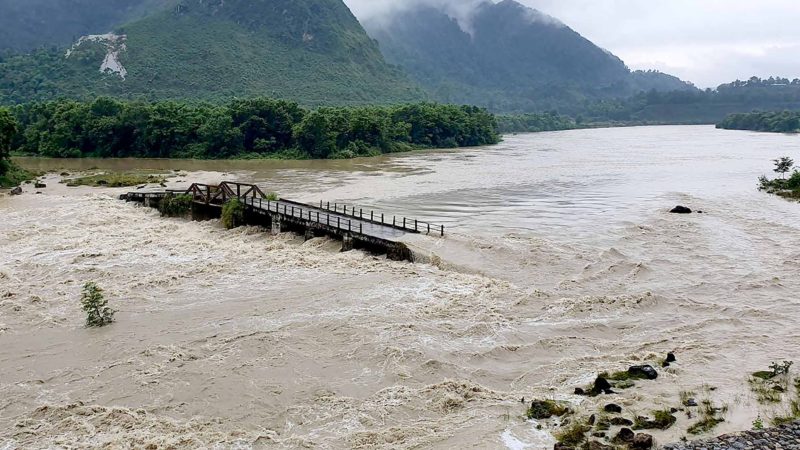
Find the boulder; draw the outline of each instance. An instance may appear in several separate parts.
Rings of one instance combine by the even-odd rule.
[[[38,189],[43,189],[47,187],[48,186],[44,183],[37,182],[36,184],[35,182],[35,188]]]
[[[584,396],[587,395],[584,389],[577,387],[579,388],[575,388],[574,393],[574,395]]]
[[[652,366],[648,365],[640,365],[636,366],[631,366],[628,370],[628,374],[633,378],[646,379],[650,380],[654,380],[658,378],[658,373]]]
[[[604,411],[610,413],[621,413],[622,411],[622,407],[616,404],[611,403],[613,404],[608,404],[604,406]]]
[[[637,450],[649,450],[653,448],[654,443],[654,439],[651,435],[644,433],[636,434],[631,444],[631,448]]]
[[[590,441],[588,444],[588,449],[591,450],[614,450],[614,448],[608,445],[602,443],[598,441]]]
[[[10,191],[10,195],[14,196],[17,195],[21,195],[23,192],[22,188],[19,186],[17,187],[16,187]]]
[[[613,440],[615,443],[622,444],[632,443],[635,437],[635,433],[631,429],[627,428],[621,428],[617,435],[615,436]]]
[[[677,361],[677,360],[674,354],[674,353],[669,352],[671,353],[668,353],[665,361],[669,363],[672,363]]]
[[[592,392],[598,394],[602,393],[609,394],[613,394],[612,387],[608,380],[603,377],[598,376],[594,382]]]
[[[678,205],[670,211],[670,213],[679,214],[691,214],[692,210],[687,207]]]
[[[630,426],[634,425],[632,420],[621,417],[614,417],[608,420],[608,421],[611,425],[620,426]]]

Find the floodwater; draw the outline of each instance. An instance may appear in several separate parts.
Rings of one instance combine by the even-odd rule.
[[[222,230],[218,223],[162,219],[153,211],[118,202],[119,189],[64,188],[52,174],[41,193],[0,199],[0,448],[297,448],[552,448],[554,424],[526,421],[521,397],[571,401],[576,412],[589,415],[610,401],[622,405],[627,418],[678,405],[682,390],[729,409],[715,434],[749,428],[754,418],[783,414],[782,405],[759,406],[748,387],[747,375],[778,360],[800,360],[800,298],[800,205],[756,191],[757,177],[771,172],[771,159],[786,155],[800,161],[800,136],[714,130],[710,127],[640,127],[508,136],[502,144],[488,148],[395,155],[372,159],[324,162],[116,160],[21,160],[28,167],[52,170],[121,169],[181,170],[187,176],[170,181],[175,185],[231,179],[253,182],[293,200],[340,202],[446,225],[447,238],[409,237],[408,242],[423,264],[395,262],[360,252],[338,253],[337,243],[318,238],[304,243],[292,235],[271,236],[256,229]],[[660,378],[610,396],[587,398],[572,395],[600,372],[621,370],[643,361],[656,365],[667,351],[675,351],[679,363],[660,371]],[[116,324],[99,330],[84,329],[78,299],[86,281],[97,281],[118,312]],[[660,442],[678,440],[694,420],[679,412],[676,427],[653,433]],[[678,203],[705,212],[684,217],[666,213]]]

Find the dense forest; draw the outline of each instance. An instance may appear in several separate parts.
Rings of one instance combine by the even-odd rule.
[[[567,116],[560,115],[556,112],[539,113],[531,113],[515,115],[501,115],[497,116],[498,128],[501,133],[561,131],[579,128],[580,126],[575,120]]]
[[[745,81],[738,80],[731,83],[721,85],[715,89],[688,91],[659,92],[655,91],[643,92],[624,100],[604,100],[584,103],[583,111],[578,114],[579,121],[592,122],[613,122],[629,124],[669,123],[684,124],[716,124],[730,114],[748,112],[756,110],[767,111],[800,110],[800,79],[791,80],[779,77],[772,77],[765,79],[753,77]]]
[[[424,93],[402,70],[386,63],[379,48],[341,0],[275,0],[254,2],[249,0],[183,0],[179,2],[147,0],[127,2],[136,7],[124,14],[108,15],[107,0],[49,0],[52,18],[35,8],[18,8],[21,19],[9,25],[10,29],[20,29],[21,35],[30,28],[22,19],[42,21],[36,29],[63,29],[59,34],[89,29],[100,35],[82,39],[79,33],[67,42],[51,37],[52,44],[22,51],[10,41],[0,40],[0,104],[13,104],[69,98],[90,101],[100,95],[129,100],[158,101],[165,100],[226,101],[236,97],[266,96],[296,101],[309,107],[406,103],[426,100]],[[71,8],[87,11],[83,16],[87,20],[97,15],[99,22],[91,20],[77,28],[67,27],[76,16],[64,23],[56,15]],[[118,16],[121,21],[112,26],[102,25]],[[164,7],[168,3],[177,3],[173,8]],[[113,4],[127,3],[113,0]],[[10,21],[5,17],[0,24]]]
[[[717,128],[735,130],[747,130],[768,132],[789,133],[800,132],[800,112],[785,111],[781,112],[758,112],[734,114],[730,115],[717,125]]]
[[[106,98],[99,98],[91,102],[63,100],[14,106],[11,111],[19,125],[19,130],[11,142],[11,149],[20,154],[54,157],[135,157],[216,159],[229,158],[348,158],[421,148],[443,148],[496,144],[499,140],[495,117],[482,108],[424,103],[391,106],[343,107],[308,110],[293,102],[263,98],[235,100],[223,105],[169,101],[157,102],[129,102]]]

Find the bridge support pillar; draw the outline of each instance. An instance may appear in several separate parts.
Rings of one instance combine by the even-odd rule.
[[[271,234],[276,235],[280,234],[282,231],[282,220],[280,216],[278,215],[272,215],[271,218]]]
[[[151,199],[148,197],[144,197],[144,201],[143,203],[145,207],[151,207]]]
[[[315,234],[313,229],[311,228],[307,228],[305,231],[305,236],[304,234],[305,241],[308,241],[315,238]]]
[[[354,246],[354,241],[351,233],[344,233],[342,239],[342,247],[341,252],[347,252],[353,250]]]

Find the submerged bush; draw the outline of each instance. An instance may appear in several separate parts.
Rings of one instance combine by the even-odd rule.
[[[81,300],[82,308],[87,313],[86,327],[102,327],[113,322],[114,310],[108,307],[108,303],[103,294],[103,290],[93,282],[84,284]]]
[[[267,194],[265,199],[269,201],[278,201],[279,199],[279,198],[278,194],[274,192],[271,192]]]
[[[187,194],[177,195],[177,196],[169,192],[162,200],[159,206],[159,210],[164,217],[183,217],[190,214],[193,203],[193,197]]]
[[[244,222],[244,204],[238,199],[233,199],[224,204],[222,211],[222,222],[226,229],[232,229],[242,225]]]

